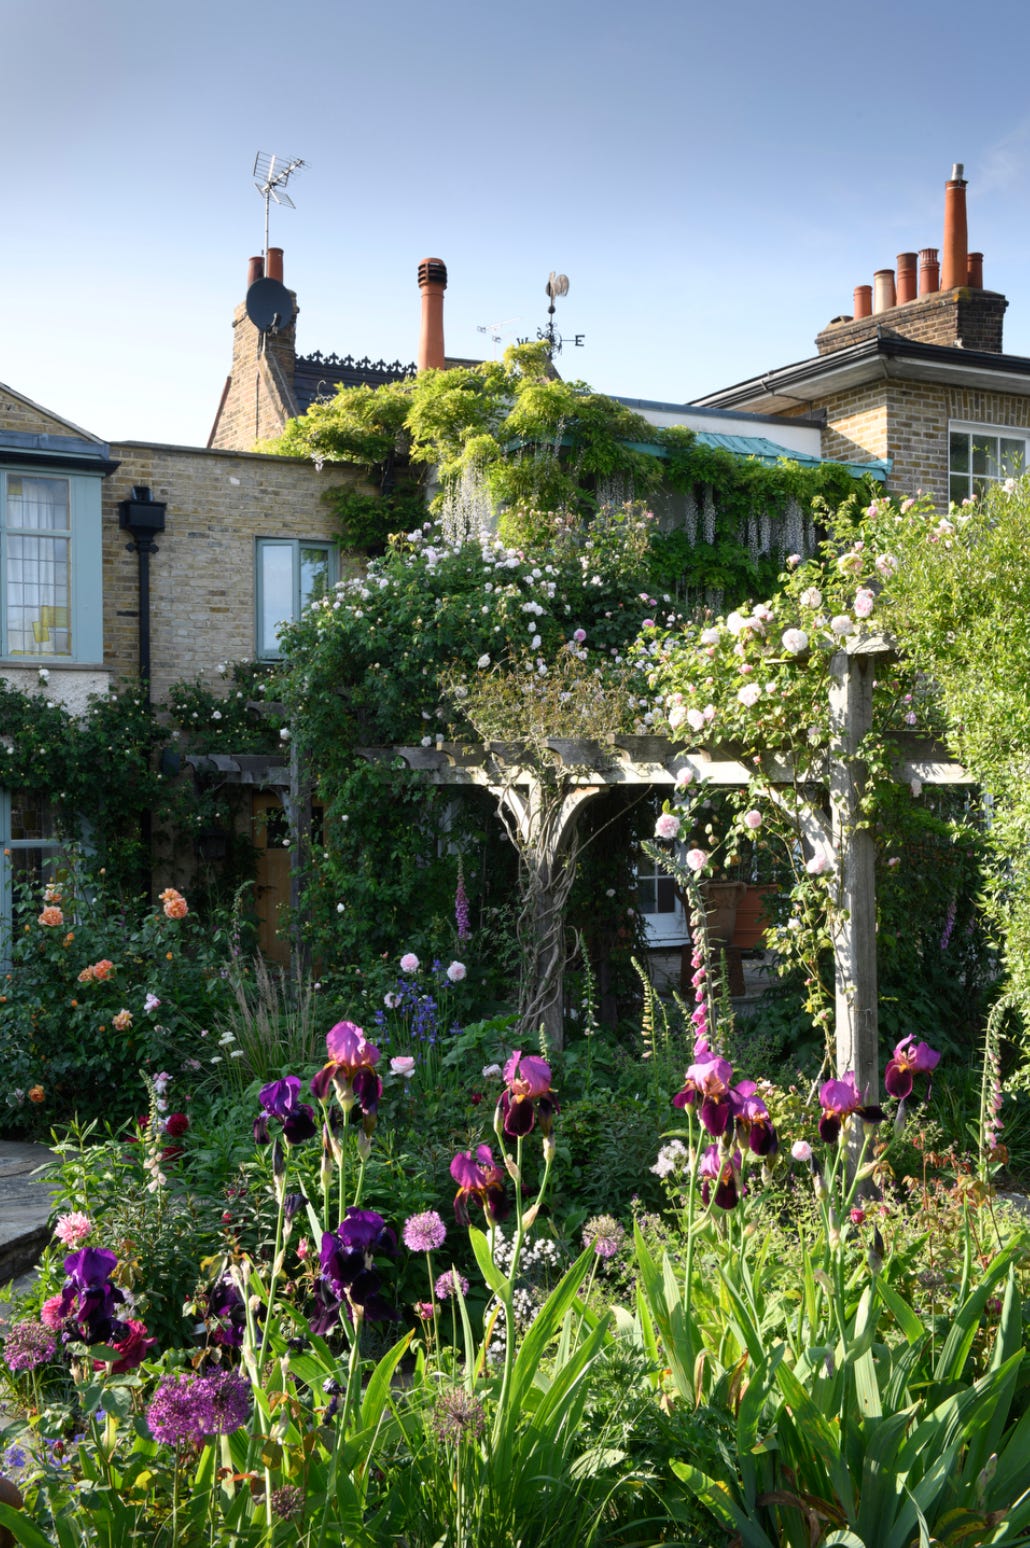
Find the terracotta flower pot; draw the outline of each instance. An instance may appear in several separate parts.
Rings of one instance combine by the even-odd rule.
[[[700,889],[706,905],[708,937],[712,943],[726,945],[733,941],[739,905],[747,890],[746,884],[738,881],[706,881]]]
[[[737,909],[735,929],[732,939],[733,946],[743,950],[753,949],[761,945],[765,931],[772,922],[766,910],[766,899],[777,894],[778,889],[775,885],[767,884],[757,885],[747,885],[746,892]]]

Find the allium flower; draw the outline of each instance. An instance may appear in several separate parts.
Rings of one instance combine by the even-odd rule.
[[[790,628],[785,631],[782,637],[782,643],[785,650],[789,653],[795,655],[802,654],[809,646],[809,637],[805,630],[798,628]]]
[[[236,1371],[223,1371],[209,1377],[199,1377],[193,1373],[163,1377],[146,1412],[146,1419],[152,1435],[159,1443],[176,1446],[186,1443],[198,1444],[209,1436],[233,1433],[248,1421],[251,1408],[251,1390],[246,1378]]]
[[[467,1295],[470,1287],[469,1282],[465,1277],[452,1268],[444,1272],[437,1278],[434,1288],[438,1300],[443,1301],[456,1296],[458,1284],[463,1297]]]
[[[409,952],[403,955],[400,959],[399,965],[402,972],[406,974],[412,974],[418,971],[420,964],[417,955]]]
[[[303,1490],[298,1486],[286,1484],[274,1489],[269,1497],[273,1515],[280,1520],[291,1520],[300,1518],[304,1513],[305,1497]]]
[[[655,837],[664,840],[674,840],[679,837],[681,829],[681,820],[672,813],[663,813],[656,819],[655,830]]]
[[[50,1360],[56,1351],[56,1338],[54,1332],[41,1322],[23,1321],[14,1324],[7,1333],[4,1343],[4,1360],[10,1370],[15,1372],[33,1370]]]
[[[480,1400],[462,1388],[454,1388],[439,1395],[434,1406],[433,1415],[433,1427],[438,1438],[446,1444],[459,1444],[464,1441],[477,1441],[482,1435],[486,1426],[486,1415]]]
[[[696,873],[703,870],[708,861],[708,856],[706,852],[698,848],[692,848],[685,854],[685,862],[688,869]]]
[[[464,980],[467,974],[467,970],[464,964],[459,961],[452,961],[446,971],[446,976],[451,983],[458,983]]]
[[[623,1245],[625,1230],[621,1223],[607,1214],[591,1218],[585,1226],[582,1239],[585,1248],[592,1245],[597,1256],[607,1260],[615,1257]]]
[[[54,1235],[62,1244],[69,1248],[77,1248],[87,1239],[93,1229],[93,1223],[85,1213],[75,1211],[59,1216],[54,1229]]]
[[[911,1094],[914,1083],[913,1078],[915,1074],[926,1074],[928,1093],[930,1083],[929,1078],[939,1062],[941,1055],[924,1042],[915,1043],[915,1039],[911,1035],[898,1043],[887,1066],[884,1077],[884,1085],[890,1095],[903,1100]]]
[[[545,1136],[550,1133],[554,1116],[559,1110],[551,1091],[551,1068],[544,1059],[533,1055],[524,1055],[519,1050],[511,1055],[504,1067],[503,1076],[508,1088],[500,1097],[499,1104],[504,1117],[504,1132],[511,1137],[524,1136],[530,1132],[539,1116],[541,1131]]]
[[[468,1199],[477,1199],[496,1221],[504,1221],[510,1211],[505,1189],[505,1172],[494,1160],[490,1146],[484,1144],[477,1147],[475,1155],[470,1151],[456,1154],[451,1163],[450,1174],[459,1187],[453,1203],[458,1224],[469,1225]]]
[[[405,1223],[402,1232],[402,1238],[406,1247],[413,1252],[431,1252],[443,1245],[446,1235],[446,1229],[443,1221],[437,1211],[427,1211],[410,1217]]]

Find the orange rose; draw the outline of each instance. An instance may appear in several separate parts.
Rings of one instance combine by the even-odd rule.
[[[95,976],[95,968],[92,966],[87,966],[78,975],[77,981],[81,983],[87,983],[92,981]]]
[[[99,981],[103,981],[110,977],[114,969],[114,964],[108,959],[102,959],[93,966],[93,974],[95,979]]]
[[[167,903],[181,897],[181,893],[176,889],[169,887],[164,890],[159,896],[159,900],[163,903]]]
[[[127,1009],[123,1008],[112,1017],[112,1024],[115,1029],[120,1032],[124,1032],[130,1029],[133,1024],[133,1017],[131,1012]]]
[[[64,917],[61,909],[55,906],[49,905],[44,907],[38,918],[38,924],[47,927],[55,927],[64,924]]]
[[[39,1104],[43,1102],[45,1098],[45,1092],[43,1086],[37,1084],[29,1089],[27,1093],[28,1099],[35,1104]]]
[[[188,906],[186,900],[180,895],[175,896],[164,901],[163,908],[164,914],[171,919],[183,919],[188,913]]]

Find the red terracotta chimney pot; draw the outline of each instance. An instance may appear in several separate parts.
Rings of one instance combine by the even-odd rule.
[[[939,253],[937,249],[926,248],[921,250],[919,254],[919,292],[920,296],[938,292],[940,286],[940,276]]]
[[[264,277],[264,260],[263,256],[259,255],[250,257],[248,261],[247,282],[247,289],[259,280]]]
[[[420,342],[417,365],[419,370],[445,369],[445,359],[443,317],[443,302],[447,281],[446,264],[439,258],[426,258],[421,261],[418,268],[418,280],[422,295]]]
[[[269,248],[267,254],[267,277],[282,283],[283,281],[283,248]]]
[[[870,316],[872,312],[872,287],[868,285],[861,285],[854,288],[853,295],[853,303],[854,319],[856,320]]]
[[[967,267],[967,286],[972,289],[983,289],[983,253],[977,252],[968,254]]]
[[[917,296],[917,255],[914,251],[897,254],[897,305],[903,305],[915,300]]]
[[[966,202],[966,181],[963,177],[963,164],[954,164],[951,177],[946,184],[945,193],[944,235],[941,280],[941,288],[946,290],[967,284],[968,244]]]

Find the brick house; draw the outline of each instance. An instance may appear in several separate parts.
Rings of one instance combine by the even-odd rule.
[[[699,406],[786,415],[822,416],[822,455],[831,460],[886,459],[890,465],[889,488],[902,496],[923,489],[943,504],[961,500],[1030,465],[1030,359],[1004,354],[1002,331],[1007,298],[983,287],[983,254],[967,251],[966,182],[958,165],[946,185],[943,247],[899,254],[896,269],[877,270],[873,284],[855,287],[853,313],[836,317],[817,335],[816,355],[698,398]]]

